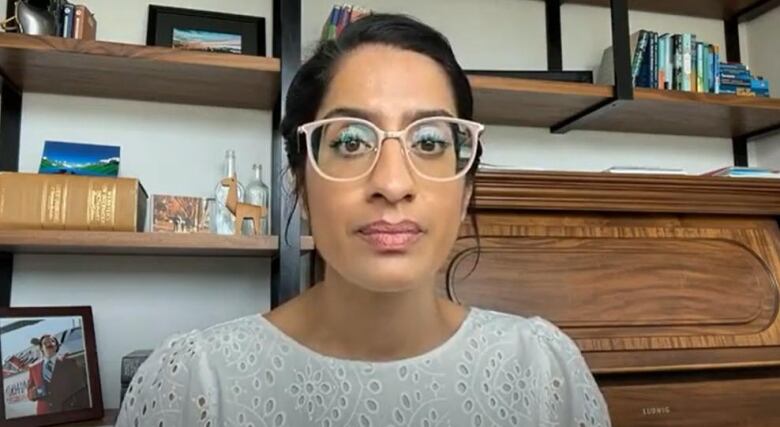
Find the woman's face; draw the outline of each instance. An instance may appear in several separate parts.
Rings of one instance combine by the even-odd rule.
[[[418,175],[410,168],[399,139],[387,139],[382,147],[375,169],[364,178],[351,182],[336,182],[324,179],[307,160],[305,189],[312,232],[318,249],[330,268],[349,282],[368,290],[381,292],[402,291],[432,283],[437,271],[448,255],[458,234],[470,193],[463,178],[447,182],[434,182]],[[457,118],[454,96],[445,72],[435,61],[421,54],[383,45],[364,45],[347,54],[340,61],[317,114],[317,118],[360,115],[386,131],[402,130],[411,122],[422,117],[446,114]],[[336,110],[352,110],[340,114]]]

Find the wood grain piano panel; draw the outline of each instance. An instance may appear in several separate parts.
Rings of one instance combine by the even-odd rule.
[[[470,228],[466,226],[446,266],[441,273],[453,296],[463,303],[526,315],[540,315],[561,326],[577,343],[590,361],[596,361],[594,372],[633,372],[688,367],[749,366],[759,359],[763,365],[780,364],[776,349],[780,346],[780,320],[778,316],[778,226],[774,220],[757,217],[722,217],[715,220],[705,217],[664,215],[578,214],[526,212],[519,214],[492,212],[479,215],[482,254],[473,272],[476,241]],[[642,365],[632,362],[631,354],[641,354]],[[720,358],[716,355],[721,351],[732,351],[730,357]]]
[[[470,245],[454,257],[448,275],[448,283],[459,283],[451,292],[455,300],[479,300],[484,307],[518,314],[543,312],[561,328],[577,328],[577,336],[634,336],[644,330],[662,336],[711,334],[754,333],[767,328],[773,320],[777,302],[776,286],[769,271],[748,248],[730,241],[713,239],[665,239],[559,238],[483,238],[478,269],[467,277],[477,259],[477,248]],[[550,298],[551,292],[560,293],[559,298]],[[625,316],[627,306],[632,314],[631,319]]]

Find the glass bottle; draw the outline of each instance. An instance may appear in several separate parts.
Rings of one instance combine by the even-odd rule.
[[[250,204],[262,206],[266,208],[266,214],[261,220],[260,229],[259,233],[263,235],[270,235],[270,225],[269,221],[270,209],[269,207],[270,193],[269,187],[262,181],[262,164],[253,164],[253,178],[251,182],[247,184],[245,202]],[[251,234],[252,228],[251,221],[245,219],[243,226],[243,230],[244,234]]]
[[[229,210],[226,205],[227,198],[229,190],[229,186],[223,186],[221,180],[216,184],[215,193],[216,204],[214,215],[214,221],[212,225],[212,231],[218,234],[234,234],[235,217]],[[237,201],[242,203],[244,195],[244,187],[237,179],[235,151],[231,149],[226,151],[225,158],[225,166],[223,178],[232,177],[236,179],[237,193]]]

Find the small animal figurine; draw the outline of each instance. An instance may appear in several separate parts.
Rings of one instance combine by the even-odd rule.
[[[262,206],[238,202],[237,187],[235,178],[230,177],[222,179],[221,184],[230,188],[226,199],[226,208],[235,216],[234,233],[240,236],[244,219],[252,219],[252,235],[258,235],[260,231],[261,218],[266,215],[266,208]]]

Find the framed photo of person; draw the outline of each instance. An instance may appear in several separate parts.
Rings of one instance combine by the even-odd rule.
[[[3,394],[0,404],[0,425],[9,427],[42,426],[103,418],[103,408],[91,307],[27,307],[23,308],[0,308],[0,360],[2,364],[2,377],[0,381]]]
[[[192,50],[261,56],[266,56],[265,18],[250,16],[150,5],[147,30],[147,46],[164,46]]]

